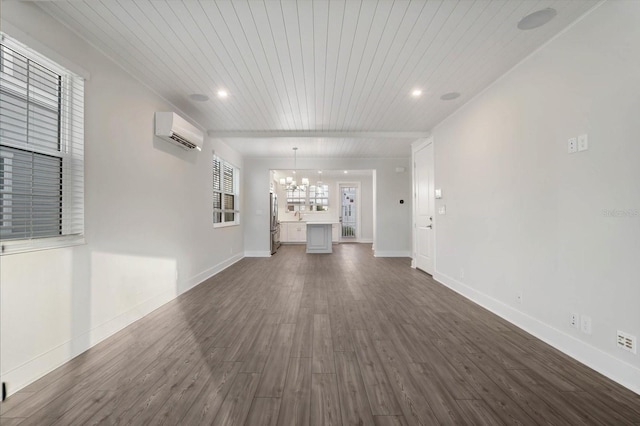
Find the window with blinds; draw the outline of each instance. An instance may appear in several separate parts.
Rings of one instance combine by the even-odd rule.
[[[1,43],[0,48],[0,237],[3,254],[69,245],[81,242],[84,231],[84,155],[83,151],[84,91],[83,79],[0,32]]]
[[[237,168],[218,157],[214,155],[212,164],[213,166],[213,220],[214,226],[221,226],[234,225],[239,223],[238,191],[238,183],[239,173]]]

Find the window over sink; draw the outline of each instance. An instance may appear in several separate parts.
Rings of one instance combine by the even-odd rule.
[[[292,212],[324,212],[329,210],[329,185],[319,183],[314,185],[291,187],[286,188],[286,203],[287,211]]]

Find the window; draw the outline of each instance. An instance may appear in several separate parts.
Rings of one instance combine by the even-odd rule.
[[[329,203],[329,189],[328,185],[324,184],[317,184],[309,187],[309,202],[311,211],[327,211]]]
[[[84,83],[82,79],[0,32],[1,43],[0,50],[0,234],[3,254],[64,246],[83,242],[84,224],[84,186],[83,121]]]
[[[328,211],[329,203],[329,186],[326,184],[319,183],[315,185],[305,186],[299,186],[294,189],[290,188],[286,188],[287,210],[291,212],[302,211],[317,211],[319,212]]]
[[[288,211],[305,211],[307,206],[307,199],[306,188],[296,187],[295,189],[291,188],[286,188],[286,193],[287,205]]]
[[[214,227],[226,226],[239,224],[239,203],[238,188],[239,170],[219,157],[214,156],[213,161],[213,219]]]

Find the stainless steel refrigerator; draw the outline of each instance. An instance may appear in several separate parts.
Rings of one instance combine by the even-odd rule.
[[[278,220],[278,205],[277,194],[270,192],[270,225],[271,247],[271,255],[275,254],[280,245],[280,224]]]

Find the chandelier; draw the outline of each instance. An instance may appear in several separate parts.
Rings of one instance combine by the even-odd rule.
[[[298,148],[293,146],[294,156],[294,168],[292,172],[293,176],[288,176],[279,180],[280,185],[284,186],[286,190],[296,190],[305,191],[307,186],[309,185],[309,178],[301,178],[301,185],[298,185],[295,178],[297,167],[297,152]]]

